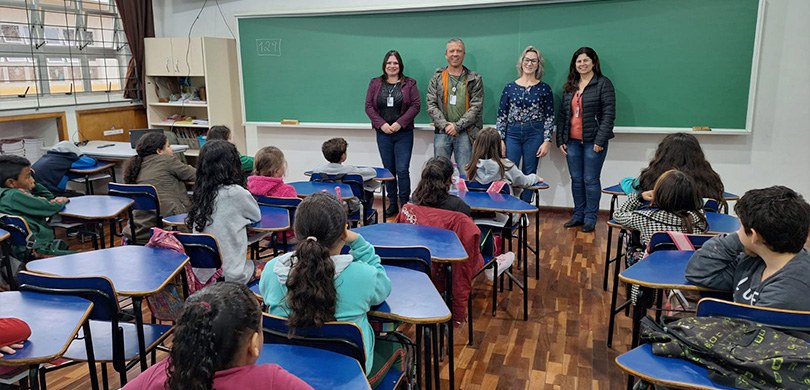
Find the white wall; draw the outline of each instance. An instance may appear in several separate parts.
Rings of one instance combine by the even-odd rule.
[[[715,169],[721,176],[728,191],[741,194],[747,189],[778,184],[788,185],[810,199],[810,74],[806,68],[810,61],[810,26],[805,19],[810,13],[810,2],[803,0],[764,0],[766,5],[752,134],[721,136],[699,135],[704,151]],[[342,136],[349,141],[349,159],[350,163],[380,165],[372,130],[296,129],[249,127],[247,131],[248,150],[252,152],[271,143],[285,151],[289,164],[288,180],[301,180],[305,169],[314,167],[322,162],[319,150],[322,141],[333,136]],[[228,24],[236,34],[234,14],[310,10],[359,9],[366,8],[378,9],[402,7],[402,3],[387,0],[311,0],[306,2],[251,0],[219,1]],[[602,176],[604,186],[618,182],[624,176],[636,175],[646,164],[663,135],[618,134],[611,143]],[[157,36],[188,36],[189,29],[203,2],[199,0],[156,0],[154,4]],[[571,206],[570,185],[565,161],[559,153],[554,153],[541,161],[540,173],[553,188],[541,195],[544,204],[556,206]],[[214,2],[210,2],[195,25],[192,36],[231,36]],[[422,163],[432,155],[432,132],[417,131],[411,168],[412,177],[417,180]],[[411,0],[406,6],[429,7],[437,2],[430,0]],[[462,2],[484,4],[515,2],[494,0]],[[442,4],[462,3],[451,0]],[[606,197],[601,206],[608,206]]]

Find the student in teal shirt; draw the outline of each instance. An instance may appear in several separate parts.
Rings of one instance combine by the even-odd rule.
[[[390,350],[390,345],[379,345],[375,353],[375,334],[368,320],[367,313],[372,306],[383,303],[391,291],[391,283],[373,246],[358,234],[348,230],[346,213],[341,203],[332,195],[321,192],[306,198],[297,209],[294,230],[299,241],[294,252],[285,254],[268,262],[261,277],[259,288],[269,313],[288,318],[290,327],[314,327],[330,321],[345,321],[354,323],[362,329],[366,356],[365,369],[368,377],[378,377],[375,372],[390,359],[394,361],[401,352]],[[350,249],[349,255],[341,255],[340,252],[345,243]],[[389,353],[380,353],[383,348]]]

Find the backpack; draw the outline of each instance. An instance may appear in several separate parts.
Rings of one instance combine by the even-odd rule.
[[[683,358],[705,367],[709,370],[709,378],[719,384],[744,389],[807,389],[810,384],[810,344],[803,339],[749,320],[736,318],[708,316],[683,318],[662,326],[657,324],[648,317],[642,318],[641,339],[651,343],[653,353],[662,356]]]

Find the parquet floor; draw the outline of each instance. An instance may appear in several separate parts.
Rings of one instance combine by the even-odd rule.
[[[529,300],[529,321],[522,321],[521,293],[517,289],[499,294],[498,315],[491,317],[491,287],[482,276],[474,281],[473,301],[475,344],[468,347],[466,325],[455,333],[456,387],[466,389],[615,389],[624,387],[626,378],[614,364],[615,357],[629,348],[630,320],[622,315],[618,317],[614,349],[606,348],[606,342],[610,293],[602,290],[602,277],[606,239],[605,215],[600,220],[596,232],[587,234],[575,229],[563,229],[562,224],[570,217],[567,210],[541,209],[541,277],[539,281],[534,280],[534,259],[530,255]],[[86,367],[81,365],[47,373],[47,389],[90,389]],[[449,388],[447,363],[442,368],[443,388]],[[89,243],[82,245],[72,241],[70,247],[92,249]],[[118,382],[110,370],[110,385],[117,389]],[[129,372],[130,379],[138,375],[138,367]],[[531,226],[529,238],[535,232]]]

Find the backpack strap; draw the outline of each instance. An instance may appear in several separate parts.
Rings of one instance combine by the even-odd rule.
[[[689,239],[686,234],[681,232],[667,231],[667,233],[672,241],[676,245],[677,250],[690,250],[694,251],[695,247],[694,246]]]
[[[503,188],[507,183],[505,180],[499,180],[491,183],[486,192],[489,193],[500,193]]]

